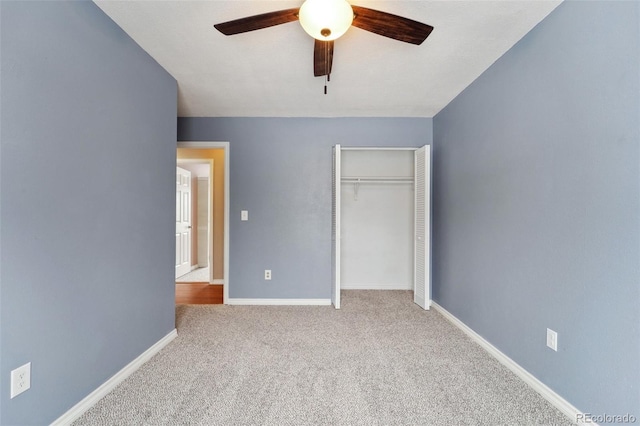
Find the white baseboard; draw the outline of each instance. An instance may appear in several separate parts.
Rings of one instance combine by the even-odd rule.
[[[229,298],[226,304],[233,305],[279,305],[283,306],[292,305],[309,305],[320,306],[331,305],[331,299],[260,299],[238,298]]]
[[[452,314],[432,300],[431,305],[447,319],[461,330],[487,351],[491,355],[497,360],[520,378],[550,403],[569,418],[572,422],[577,423],[578,415],[583,413],[526,370],[494,346]]]
[[[404,285],[400,283],[341,283],[341,290],[413,290],[413,283],[411,283]]]
[[[224,279],[215,279],[210,283],[213,284],[220,285],[224,285]]]
[[[64,426],[69,425],[97,403],[102,398],[105,396],[119,384],[137,370],[145,363],[169,343],[177,336],[177,330],[174,329],[114,375],[51,424],[51,426]]]

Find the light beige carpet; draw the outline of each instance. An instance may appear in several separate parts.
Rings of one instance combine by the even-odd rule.
[[[573,423],[435,311],[424,311],[411,302],[411,291],[343,291],[343,308],[302,306],[290,307],[273,306],[181,305],[176,308],[178,337],[77,421],[76,425],[493,425],[569,425]]]

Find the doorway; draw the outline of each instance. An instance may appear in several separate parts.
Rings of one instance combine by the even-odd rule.
[[[192,205],[194,210],[193,239],[191,247],[194,258],[191,263],[194,270],[181,279],[176,279],[176,303],[181,303],[178,296],[184,293],[185,286],[180,287],[182,281],[189,281],[190,274],[196,273],[200,288],[199,293],[219,292],[218,302],[181,302],[185,303],[227,303],[229,290],[229,142],[177,142],[177,162],[179,166],[184,168],[201,169],[192,180],[196,198],[207,199],[206,203],[197,204],[197,199]],[[209,174],[208,178],[204,169],[208,169]],[[204,275],[206,281],[200,281]],[[196,286],[189,286],[190,291]],[[202,210],[209,210],[205,214]]]
[[[336,309],[340,309],[340,293],[342,289],[359,290],[412,290],[414,302],[425,310],[429,309],[431,302],[430,283],[430,169],[431,147],[427,145],[419,148],[377,147],[343,147],[336,145],[333,150],[332,229],[332,302]]]
[[[214,167],[214,159],[177,159],[176,224],[176,282],[185,283],[201,283],[214,284],[213,255],[213,209]],[[178,228],[185,228],[183,236],[187,234],[186,238],[178,238]]]

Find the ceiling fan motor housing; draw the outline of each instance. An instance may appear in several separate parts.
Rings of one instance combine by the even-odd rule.
[[[306,0],[300,8],[299,13],[299,20],[304,30],[310,35],[316,39],[326,41],[335,40],[344,34],[352,24],[354,15],[351,5],[345,0]]]

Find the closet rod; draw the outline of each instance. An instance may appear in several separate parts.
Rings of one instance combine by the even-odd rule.
[[[375,151],[415,151],[419,148],[409,147],[349,147],[341,146],[341,151],[356,151],[360,150]]]
[[[414,183],[414,177],[399,177],[389,176],[387,177],[342,177],[340,182],[347,183]]]

